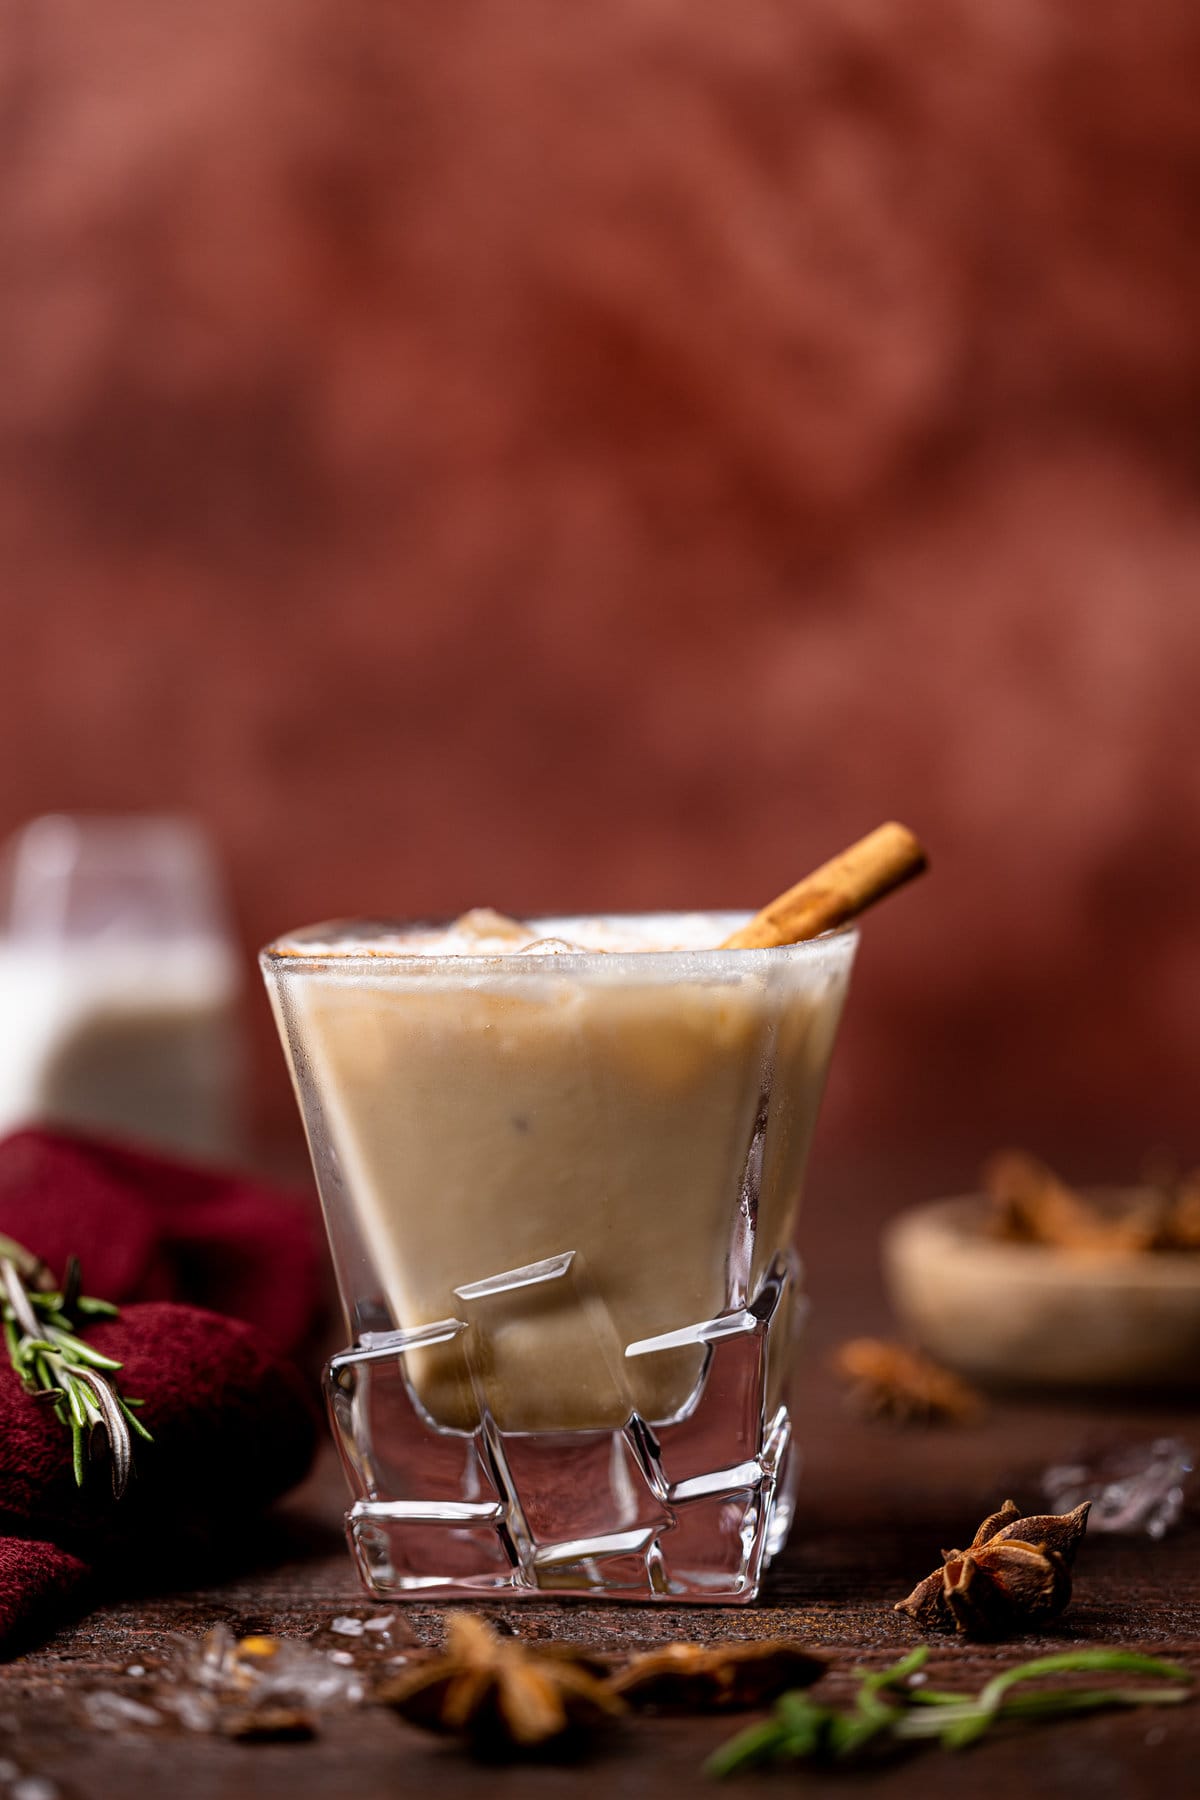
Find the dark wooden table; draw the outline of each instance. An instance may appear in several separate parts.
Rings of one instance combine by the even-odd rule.
[[[253,1793],[257,1800],[391,1796],[438,1786],[448,1800],[532,1800],[569,1791],[580,1800],[707,1791],[700,1764],[738,1722],[711,1718],[637,1720],[597,1757],[577,1767],[482,1768],[378,1708],[325,1713],[313,1743],[246,1745],[203,1734],[133,1729],[101,1732],[87,1721],[82,1698],[99,1689],[136,1695],[141,1682],[126,1671],[152,1662],[176,1632],[198,1634],[223,1621],[235,1631],[304,1636],[327,1628],[335,1613],[384,1611],[358,1591],[340,1538],[341,1484],[331,1453],[283,1512],[281,1527],[253,1568],[216,1585],[190,1586],[182,1570],[177,1590],[99,1609],[0,1672],[0,1755],[78,1797],[136,1793],[145,1800]],[[617,1647],[682,1637],[710,1640],[791,1633],[834,1655],[837,1669],[888,1661],[917,1641],[914,1628],[891,1606],[937,1563],[941,1545],[966,1542],[980,1517],[1010,1494],[1032,1508],[1036,1470],[1098,1433],[1144,1440],[1164,1430],[1196,1436],[1196,1413],[1179,1405],[1128,1404],[1114,1408],[1005,1400],[972,1428],[899,1431],[850,1419],[824,1361],[832,1339],[881,1323],[878,1290],[852,1245],[830,1245],[812,1261],[818,1304],[799,1431],[807,1458],[799,1521],[758,1605],[744,1609],[620,1608],[531,1603],[494,1609],[519,1634]],[[971,1794],[1095,1799],[1196,1794],[1200,1753],[1199,1702],[1168,1711],[1097,1715],[993,1739],[963,1757],[929,1750],[869,1772],[804,1775],[804,1792],[817,1795],[872,1784],[884,1800]],[[1200,1527],[1188,1522],[1163,1541],[1090,1536],[1079,1557],[1074,1603],[1054,1630],[994,1647],[937,1641],[930,1673],[943,1685],[976,1686],[989,1672],[1053,1647],[1122,1644],[1176,1657],[1200,1674]],[[401,1609],[422,1640],[439,1634],[441,1610],[424,1604]],[[792,1776],[743,1777],[723,1789],[732,1796],[776,1790]]]

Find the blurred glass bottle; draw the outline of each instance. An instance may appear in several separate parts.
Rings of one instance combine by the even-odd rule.
[[[0,868],[0,1133],[33,1122],[92,1130],[207,1157],[226,1158],[240,1147],[240,1092],[245,1061],[239,1009],[240,967],[227,919],[223,888],[211,843],[197,824],[181,816],[43,816],[26,825],[3,847]]]

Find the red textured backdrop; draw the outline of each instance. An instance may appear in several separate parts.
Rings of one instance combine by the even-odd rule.
[[[827,1123],[827,1146],[949,1144],[964,1165],[998,1139],[1076,1144],[1089,1173],[1118,1172],[1155,1140],[1200,1155],[1195,1109],[1200,981],[1200,464],[1200,15],[1193,0],[1009,0],[610,0],[603,6],[459,6],[440,0],[217,0],[190,10],[151,0],[1,0],[0,549],[4,571],[0,828],[47,808],[191,807],[208,821],[228,862],[246,943],[333,912],[757,902],[883,816],[903,816],[929,840],[935,873],[870,923]],[[255,992],[262,1116],[288,1116],[281,1065]]]

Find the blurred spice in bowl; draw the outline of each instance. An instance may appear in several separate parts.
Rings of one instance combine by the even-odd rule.
[[[1192,1388],[1200,1382],[1200,1176],[1160,1178],[1134,1187],[1076,1192],[1033,1157],[1007,1151],[985,1165],[982,1193],[923,1205],[900,1214],[884,1232],[884,1270],[897,1316],[921,1347],[956,1369],[981,1380],[1004,1384],[1134,1388]]]

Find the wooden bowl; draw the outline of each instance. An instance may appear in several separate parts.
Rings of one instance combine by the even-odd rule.
[[[895,1311],[905,1327],[934,1357],[972,1377],[991,1382],[1129,1388],[1200,1386],[1200,1252],[1103,1253],[1000,1241],[986,1235],[991,1205],[981,1194],[933,1202],[901,1213],[884,1231],[884,1269]],[[1122,1195],[1097,1196],[1117,1204]]]

